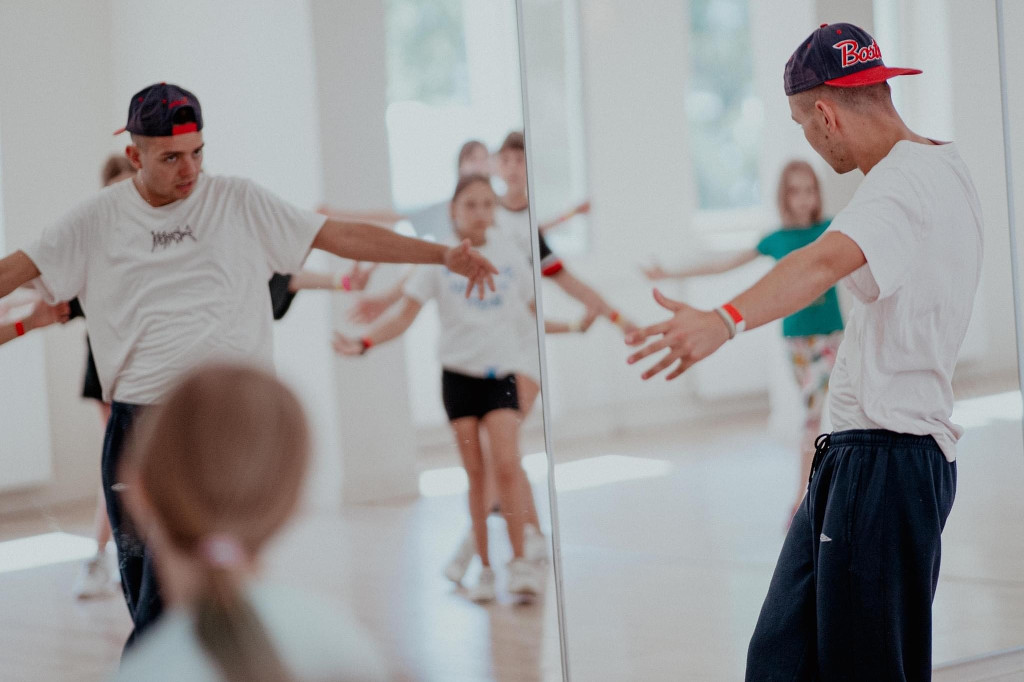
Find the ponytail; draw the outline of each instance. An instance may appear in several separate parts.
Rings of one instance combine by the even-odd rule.
[[[212,567],[205,578],[205,584],[194,604],[194,628],[196,637],[202,648],[213,660],[227,682],[291,682],[293,678],[286,669],[252,604],[246,599],[233,575],[223,568]]]
[[[292,678],[288,673],[252,604],[247,600],[237,580],[235,570],[245,564],[246,554],[241,542],[230,534],[215,533],[199,541],[199,555],[206,572],[198,597],[194,603],[194,627],[196,636],[201,646],[214,661],[227,682],[291,682]]]

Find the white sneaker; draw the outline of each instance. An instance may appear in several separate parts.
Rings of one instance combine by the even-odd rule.
[[[526,525],[524,529],[524,558],[528,561],[539,564],[547,562],[550,556],[549,552],[548,539],[537,529],[531,525]]]
[[[444,571],[445,577],[457,584],[460,584],[473,560],[476,554],[475,539],[471,530],[464,538],[456,553],[449,562]]]
[[[82,599],[105,596],[109,596],[115,593],[111,572],[105,554],[98,554],[84,564],[72,590],[73,595],[77,598]]]
[[[469,590],[468,596],[473,601],[477,603],[486,603],[494,600],[496,596],[494,571],[489,567],[483,567],[480,573],[477,584]]]
[[[509,579],[508,588],[510,593],[521,596],[534,596],[540,593],[541,589],[540,573],[536,565],[523,558],[512,560],[508,565],[509,573]]]

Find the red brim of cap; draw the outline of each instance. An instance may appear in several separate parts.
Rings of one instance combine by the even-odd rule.
[[[879,66],[866,69],[835,79],[824,81],[828,85],[838,87],[856,87],[879,83],[896,76],[907,75],[914,75],[922,73],[920,69]]]

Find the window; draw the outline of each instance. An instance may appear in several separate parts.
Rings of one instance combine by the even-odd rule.
[[[736,209],[754,207],[761,203],[759,169],[759,148],[764,129],[763,101],[754,93],[753,61],[747,0],[691,0],[691,71],[687,105],[691,153],[697,184],[699,208],[703,210]]]
[[[494,150],[509,131],[523,128],[515,5],[514,0],[387,0],[388,86],[387,124],[393,200],[397,210],[406,211],[448,199],[457,177],[456,155],[467,139],[478,138]]]

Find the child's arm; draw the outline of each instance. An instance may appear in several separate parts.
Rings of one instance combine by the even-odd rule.
[[[349,316],[352,321],[362,324],[368,324],[374,322],[389,308],[402,299],[404,287],[414,271],[414,266],[393,286],[383,293],[376,296],[366,296],[360,299],[352,309]]]
[[[635,330],[636,326],[630,321],[624,317],[615,309],[595,290],[564,268],[547,278],[553,281],[569,295],[584,305],[589,309],[593,309],[623,329],[625,334]]]
[[[579,321],[570,323],[568,322],[544,320],[545,333],[550,334],[577,333],[583,333],[588,330],[599,315],[599,313],[596,309],[588,308],[583,318]],[[531,302],[529,308],[536,316],[536,306],[535,302]]]
[[[343,335],[335,331],[333,344],[334,350],[341,355],[360,355],[366,352],[369,348],[389,341],[399,336],[409,328],[417,316],[422,307],[421,303],[407,296],[405,300],[405,305],[397,315],[383,322],[359,339]]]
[[[330,289],[348,291],[361,291],[366,288],[371,274],[378,267],[379,263],[373,263],[363,269],[360,262],[356,261],[348,273],[325,273],[302,270],[292,275],[288,288],[293,293],[303,289]]]
[[[42,301],[36,301],[29,315],[19,322],[0,325],[0,345],[5,343],[34,329],[45,327],[52,324],[68,322],[70,312],[68,303],[64,302],[51,306]]]
[[[543,234],[551,229],[560,225],[566,222],[577,215],[585,214],[589,213],[591,207],[589,199],[568,211],[548,221],[539,224],[538,229]]]
[[[728,255],[728,256],[693,267],[679,270],[671,271],[662,268],[660,264],[656,263],[651,266],[641,268],[649,280],[658,280],[670,278],[682,279],[692,277],[720,274],[739,267],[753,261],[761,254],[755,249],[750,249]]]

